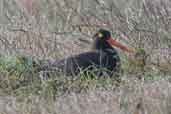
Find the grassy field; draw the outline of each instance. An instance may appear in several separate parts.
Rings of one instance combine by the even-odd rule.
[[[149,0],[107,0],[43,0],[1,0],[0,3],[0,87],[0,114],[116,114],[170,114],[171,112],[171,54],[171,4],[170,0],[157,0],[153,1]],[[114,74],[112,78],[97,78],[92,71],[87,71],[88,75],[81,73],[77,76],[73,77],[67,77],[57,72],[52,72],[47,76],[43,73],[36,70],[49,61],[56,60],[76,54],[88,51],[92,49],[92,35],[100,28],[107,28],[112,32],[112,36],[129,47],[133,48],[138,52],[134,55],[130,55],[117,49],[122,60],[121,72]]]

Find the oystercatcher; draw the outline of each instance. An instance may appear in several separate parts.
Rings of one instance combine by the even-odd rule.
[[[117,52],[114,47],[114,46],[119,48],[123,50],[131,53],[133,51],[125,46],[124,46],[111,37],[111,35],[110,31],[104,29],[100,29],[93,37],[95,41],[94,42],[94,48],[95,50],[89,52],[83,53],[76,55],[63,59],[62,59],[51,64],[47,69],[51,69],[55,70],[60,71],[66,75],[74,76],[79,74],[81,70],[82,71],[91,71],[99,69],[96,75],[98,76],[102,76],[107,74],[108,76],[112,76],[112,74],[118,70],[120,66],[120,58]],[[105,69],[105,74],[104,72]]]

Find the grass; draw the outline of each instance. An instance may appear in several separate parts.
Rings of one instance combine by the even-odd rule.
[[[40,75],[40,73],[36,72],[36,67],[38,67],[38,65],[36,66],[33,59],[31,59],[28,57],[15,56],[17,57],[1,57],[0,70],[1,74],[0,79],[1,77],[0,83],[0,87],[3,91],[8,93],[10,92],[15,95],[23,95],[36,94],[40,94],[44,93],[45,96],[48,96],[48,94],[53,94],[54,96],[59,94],[63,94],[71,91],[80,92],[87,89],[93,89],[102,87],[107,88],[113,85],[114,81],[115,78],[111,79],[112,78],[100,78],[102,79],[97,78],[93,72],[94,71],[87,71],[85,75],[85,73],[80,73],[80,75],[74,77],[59,75],[59,73],[50,73],[48,77],[46,79],[42,79]]]
[[[1,55],[10,55],[8,56],[0,56],[0,114],[50,114],[105,114],[129,114],[142,114],[146,113],[153,114],[170,114],[171,105],[170,82],[171,71],[169,61],[170,63],[170,13],[170,7],[169,0],[157,0],[153,1],[143,0],[123,0],[95,1],[86,2],[83,0],[68,0],[62,1],[56,0],[46,1],[18,0],[14,1],[10,0],[2,0],[2,10],[0,14],[0,40],[1,46],[0,50]],[[72,77],[66,77],[58,73],[52,73],[47,77],[42,78],[40,74],[36,72],[37,68],[45,61],[39,61],[34,58],[19,55],[11,56],[11,54],[21,53],[25,55],[29,55],[43,59],[50,58],[59,58],[75,54],[89,50],[90,45],[92,41],[90,37],[100,28],[105,28],[110,29],[114,38],[127,44],[131,47],[138,48],[137,61],[122,54],[121,53],[122,67],[123,71],[118,74],[119,78],[114,77],[110,78],[97,78],[93,72],[87,71],[88,75],[82,73],[78,76]],[[153,62],[158,64],[152,65],[148,62]],[[148,58],[142,56],[148,54]],[[29,1],[28,5],[25,1]],[[95,4],[97,7],[93,8]],[[157,52],[159,48],[161,51]]]
[[[52,73],[49,73],[49,75],[42,78],[40,73],[36,71],[40,64],[35,62],[35,59],[29,57],[21,56],[17,56],[9,57],[5,56],[0,58],[1,59],[0,64],[0,73],[1,71],[0,80],[0,90],[3,91],[3,94],[11,94],[15,96],[28,96],[31,94],[40,95],[48,98],[49,97],[55,98],[58,96],[74,92],[77,93],[85,92],[89,90],[94,90],[98,89],[103,90],[113,90],[117,88],[119,86],[124,84],[124,81],[122,79],[123,75],[131,75],[138,79],[139,78],[146,80],[157,80],[163,78],[162,73],[158,71],[155,71],[151,69],[147,69],[143,71],[137,73],[132,71],[139,66],[136,65],[138,64],[134,64],[130,63],[125,59],[122,64],[122,68],[124,72],[120,72],[111,77],[97,77],[94,72],[97,72],[97,68],[95,71],[86,71],[86,73],[82,71],[79,75],[74,77],[70,76],[65,76],[56,72]],[[142,65],[139,65],[140,69],[141,69]],[[130,66],[134,67],[131,70]]]
[[[72,77],[70,76],[59,75],[59,73],[51,73],[45,78],[41,78],[40,73],[37,73],[36,70],[39,66],[41,62],[36,64],[36,60],[32,58],[28,57],[18,56],[12,57],[1,57],[1,61],[0,68],[1,66],[0,85],[0,101],[2,97],[5,101],[14,103],[12,108],[19,112],[26,113],[34,114],[39,113],[71,113],[70,111],[75,113],[79,110],[84,113],[84,107],[90,107],[86,110],[89,112],[94,111],[96,112],[105,110],[111,110],[114,112],[119,109],[120,113],[124,114],[129,111],[130,113],[138,111],[147,110],[152,110],[143,106],[144,104],[149,102],[149,99],[155,99],[153,97],[160,95],[158,99],[163,95],[167,96],[170,94],[165,91],[165,89],[159,93],[156,92],[163,88],[160,87],[167,87],[163,84],[168,84],[170,79],[170,75],[166,75],[158,70],[146,69],[140,72],[129,72],[137,67],[137,64],[129,63],[127,58],[122,57],[122,67],[122,71],[110,78],[108,77],[104,77],[98,78],[94,73],[96,71],[88,71],[85,73],[82,72],[77,76]],[[103,106],[105,107],[97,109],[95,106],[99,107]],[[134,68],[132,69],[130,68],[130,64]],[[8,96],[13,97],[9,100]],[[5,106],[4,101],[1,101]],[[156,114],[155,112],[151,111],[152,113]],[[151,94],[152,96],[146,96]],[[163,103],[158,103],[161,105]],[[162,108],[159,110],[163,110]],[[15,112],[13,109],[13,113]],[[164,82],[161,81],[164,80]],[[153,105],[156,106],[156,104]]]
[[[169,75],[167,78],[163,76],[157,72],[148,72],[143,75],[145,80],[140,80],[135,76],[123,73],[121,81],[119,82],[114,78],[106,78],[86,77],[82,74],[77,77],[67,77],[60,75],[56,76],[54,75],[49,78],[45,80],[36,79],[34,80],[28,80],[27,79],[28,83],[24,85],[20,84],[16,89],[15,83],[17,82],[12,80],[8,84],[9,88],[1,88],[1,95],[3,92],[4,99],[6,96],[15,97],[7,101],[13,103],[13,105],[18,112],[34,114],[39,113],[76,113],[79,109],[81,112],[85,112],[84,107],[89,113],[93,113],[90,111],[100,112],[104,111],[109,111],[111,110],[115,112],[119,109],[119,114],[124,114],[129,111],[130,113],[136,111],[136,110],[140,111],[144,109],[150,111],[150,106],[144,107],[150,103],[151,103],[150,99],[153,100],[152,106],[157,107],[161,105],[160,110],[164,110],[162,107],[165,103],[161,97],[169,95],[164,88],[170,86],[164,86],[164,84],[168,84]],[[136,109],[136,105],[141,104],[140,108]],[[156,99],[160,103],[153,103]],[[150,113],[156,114],[154,110]],[[98,109],[94,106],[102,107]],[[18,78],[21,82],[24,80]],[[166,81],[161,82],[165,79]],[[33,76],[38,76],[37,74]]]

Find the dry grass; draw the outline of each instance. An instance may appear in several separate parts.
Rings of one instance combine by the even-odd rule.
[[[0,114],[46,114],[50,113],[59,114],[107,114],[111,114],[115,113],[120,114],[143,114],[147,113],[154,114],[170,114],[170,95],[171,51],[171,25],[171,4],[170,0],[122,0],[110,0],[106,1],[102,0],[38,0],[0,0],[0,53],[1,57],[0,62]],[[100,28],[106,28],[112,31],[113,37],[129,46],[134,48],[138,51],[139,49],[145,51],[145,57],[141,56],[137,58],[133,58],[119,51],[122,61],[123,72],[120,74],[121,80],[119,85],[115,78],[109,79],[100,79],[81,76],[73,79],[61,76],[53,75],[48,80],[41,80],[40,75],[34,72],[34,61],[50,59],[58,59],[90,50],[92,41],[91,36]],[[23,55],[30,59],[23,59]],[[22,68],[25,68],[24,73]]]
[[[71,93],[60,96],[54,101],[54,100],[47,97],[45,98],[40,96],[30,95],[27,97],[20,97],[18,98],[10,96],[5,96],[0,98],[1,103],[0,104],[0,109],[2,113],[7,114],[15,114],[13,113],[20,114],[26,113],[35,114],[40,113],[45,114],[49,113],[62,114],[81,114],[85,113],[89,114],[93,114],[97,113],[102,114],[111,114],[115,113],[122,114],[128,113],[139,114],[144,113],[157,114],[155,113],[162,114],[169,114],[170,112],[170,82],[166,79],[162,79],[155,81],[150,81],[146,82],[138,80],[131,80],[130,77],[127,81],[126,79],[124,84],[114,90],[103,90],[99,89],[93,90],[89,90],[85,92],[79,93]]]

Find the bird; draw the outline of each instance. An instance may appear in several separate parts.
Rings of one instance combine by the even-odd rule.
[[[118,53],[115,48],[116,47],[121,49],[132,54],[133,50],[128,48],[112,38],[111,33],[109,30],[103,29],[99,29],[95,34],[93,37],[94,40],[93,47],[94,50],[88,52],[82,53],[75,55],[59,60],[56,61],[47,67],[43,67],[46,69],[54,69],[59,72],[62,72],[64,75],[69,76],[73,76],[77,75],[82,71],[93,71],[97,70],[96,75],[99,77],[104,76],[104,75],[107,76],[111,77],[120,67],[121,61]],[[99,69],[101,70],[98,71],[98,68]]]

